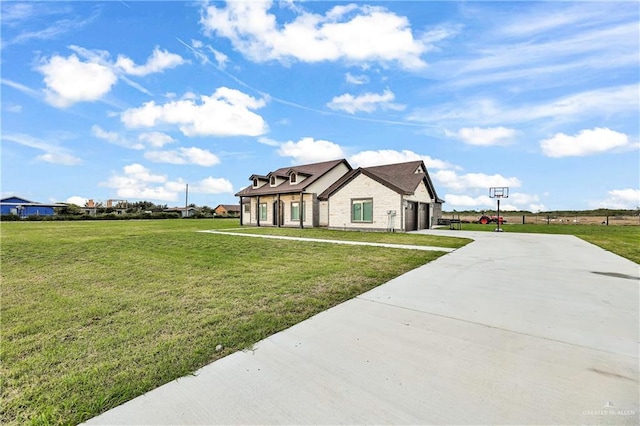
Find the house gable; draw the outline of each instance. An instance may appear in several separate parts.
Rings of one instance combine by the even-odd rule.
[[[332,194],[328,203],[329,211],[329,226],[334,228],[351,229],[383,230],[388,228],[390,214],[400,218],[402,205],[402,195],[395,189],[388,186],[366,173],[360,172],[352,175],[346,184]],[[354,203],[360,205],[367,202],[371,207],[371,217],[353,218]],[[399,222],[394,226],[399,228]]]
[[[329,211],[328,224],[330,228],[385,230],[402,230],[423,229],[433,222],[434,215],[438,215],[441,209],[435,206],[442,202],[436,194],[423,161],[410,162],[356,169],[339,179],[318,197],[327,203]],[[364,209],[364,204],[360,208],[359,203],[366,203],[372,220],[357,219],[358,212]]]
[[[344,176],[321,194],[318,199],[326,200],[355,178],[358,174],[363,174],[385,186],[399,194],[408,195],[412,195],[421,183],[425,184],[432,199],[436,200],[437,196],[423,162],[421,161],[410,162],[363,168],[359,168]]]
[[[315,187],[310,186],[319,181],[327,181],[326,176],[334,174],[333,171],[339,171],[340,176],[348,171],[352,169],[346,160],[342,159],[325,162],[282,168],[271,172],[265,176],[259,175],[252,175],[249,179],[261,179],[262,184],[257,187],[253,185],[246,187],[234,195],[239,196],[246,197],[279,194],[295,193],[299,192],[321,192],[334,181],[317,185],[323,188],[319,191]],[[294,173],[297,181],[292,183],[290,177]]]

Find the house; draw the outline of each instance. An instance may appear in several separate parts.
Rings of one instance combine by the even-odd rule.
[[[253,175],[249,178],[253,184],[237,193],[242,206],[241,225],[272,226],[326,227],[334,229],[345,229],[379,231],[409,231],[431,228],[442,214],[442,200],[438,197],[423,161],[417,161],[354,169],[344,159],[334,161],[279,169],[266,175]]]
[[[25,218],[31,216],[54,216],[54,207],[65,207],[65,204],[51,203],[48,204],[36,202],[13,196],[1,199],[0,202],[0,210],[2,215],[16,215],[22,218]]]
[[[196,213],[197,209],[194,207],[171,207],[173,208],[169,208],[162,210],[165,212],[175,212],[180,213],[181,217],[183,218],[187,217],[191,217]]]
[[[303,165],[281,168],[264,175],[255,174],[249,177],[252,184],[237,193],[240,198],[242,209],[240,220],[241,225],[270,226],[290,226],[309,227],[328,226],[327,209],[321,209],[318,196],[352,169],[345,159]]]
[[[231,217],[239,217],[240,213],[240,205],[236,205],[220,204],[213,210],[216,216]]]
[[[442,200],[438,197],[423,160],[409,162],[355,169],[344,176],[319,196],[320,203],[326,203],[329,219],[329,228],[380,231],[411,231],[430,228],[437,223],[442,214]]]

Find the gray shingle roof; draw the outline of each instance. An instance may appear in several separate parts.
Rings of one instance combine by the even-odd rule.
[[[428,174],[426,167],[421,160],[409,162],[355,169],[344,176],[319,195],[319,199],[324,200],[328,199],[333,193],[337,191],[358,175],[363,174],[376,181],[401,194],[408,195],[413,194],[420,183],[425,180],[429,192],[437,201],[442,202],[437,196],[435,189]],[[422,168],[422,173],[415,173],[419,167]]]
[[[274,187],[270,186],[268,182],[260,188],[255,188],[251,185],[246,187],[234,195],[239,196],[251,196],[290,193],[297,193],[303,191],[325,174],[343,162],[351,171],[351,167],[345,159],[303,165],[286,167],[278,169],[267,174],[266,176],[288,176],[289,172],[293,171],[307,177],[302,182],[293,185],[287,180]],[[252,177],[257,176],[263,176],[254,174]]]

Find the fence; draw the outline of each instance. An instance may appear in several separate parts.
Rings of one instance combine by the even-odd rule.
[[[640,225],[640,216],[636,215],[596,216],[547,214],[543,213],[537,214],[510,214],[508,213],[500,215],[504,218],[504,224],[525,224],[558,225],[571,225],[575,224],[588,225],[607,225],[611,226],[628,225]],[[443,212],[442,219],[459,219],[463,223],[476,223],[479,219],[481,215],[462,215]]]

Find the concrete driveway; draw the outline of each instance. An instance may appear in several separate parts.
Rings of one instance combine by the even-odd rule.
[[[194,374],[167,384],[87,422],[93,424],[639,424],[639,297],[640,275],[638,265],[571,236],[451,231],[420,231],[474,238],[475,242],[256,344],[252,351],[239,352],[206,366]]]

